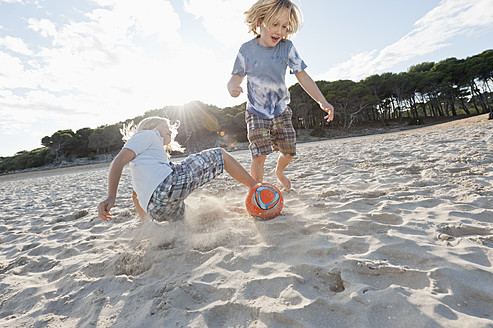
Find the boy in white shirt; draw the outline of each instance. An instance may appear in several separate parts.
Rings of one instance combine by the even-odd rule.
[[[221,148],[210,149],[197,154],[191,155],[180,163],[176,164],[170,162],[166,151],[183,150],[174,139],[177,133],[177,125],[171,125],[168,119],[159,117],[152,117],[142,120],[134,131],[125,131],[124,136],[125,144],[120,152],[111,163],[108,180],[108,197],[98,204],[98,215],[104,222],[111,219],[110,209],[115,206],[118,186],[124,166],[129,163],[132,176],[132,183],[134,191],[134,203],[141,218],[148,216],[157,221],[173,221],[183,218],[185,205],[184,200],[192,191],[215,178],[225,170],[235,179],[249,188],[253,187],[257,183],[248,173],[231,155]]]

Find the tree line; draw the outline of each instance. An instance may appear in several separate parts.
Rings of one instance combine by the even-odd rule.
[[[491,90],[491,86],[493,82],[493,50],[486,50],[480,54],[464,59],[450,58],[437,63],[431,62],[426,62],[410,67],[407,72],[397,73],[388,73],[373,75],[359,82],[347,80],[341,80],[332,82],[318,81],[317,84],[326,98],[336,109],[336,114],[332,126],[340,126],[349,130],[353,124],[379,121],[383,123],[387,120],[396,119],[401,120],[405,118],[416,123],[421,118],[479,114],[493,111],[493,96]],[[293,111],[293,122],[297,128],[317,128],[325,126],[323,115],[319,108],[302,89],[301,85],[297,84],[290,88],[291,96],[291,107]]]
[[[359,82],[347,80],[329,81],[317,81],[318,86],[326,98],[336,109],[334,121],[330,123],[325,122],[323,113],[318,106],[297,83],[290,88],[293,123],[296,129],[312,129],[313,135],[322,136],[331,129],[343,129],[349,132],[354,126],[372,122],[380,122],[384,124],[390,120],[407,120],[410,124],[421,123],[424,118],[479,114],[489,112],[493,119],[493,94],[490,89],[493,82],[493,50],[487,50],[479,54],[465,59],[448,58],[437,63],[426,62],[410,67],[408,72],[375,74]],[[60,130],[41,139],[42,147],[31,151],[21,151],[10,157],[0,157],[0,173],[42,166],[82,158],[96,159],[105,154],[112,154],[120,150],[123,145],[121,138],[120,129],[132,120],[137,124],[147,116],[160,116],[181,122],[177,139],[190,153],[214,146],[231,146],[238,142],[247,142],[244,115],[246,104],[223,108],[195,101],[181,106],[168,106],[148,111],[143,115],[111,125],[104,125],[97,128],[83,128],[76,131],[68,130]]]

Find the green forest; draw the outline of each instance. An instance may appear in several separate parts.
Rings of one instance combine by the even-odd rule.
[[[356,127],[371,123],[378,123],[384,126],[390,121],[398,120],[410,124],[420,124],[426,119],[437,119],[441,117],[466,116],[487,113],[493,118],[493,95],[490,88],[493,83],[493,50],[486,50],[480,54],[464,59],[449,58],[436,63],[426,62],[410,67],[407,72],[377,74],[360,81],[340,80],[331,82],[317,81],[318,86],[326,98],[335,108],[335,117],[333,122],[327,124],[323,118],[325,114],[313,100],[304,92],[298,83],[290,88],[291,96],[290,106],[293,111],[293,123],[296,129],[310,129],[313,136],[324,137],[333,129],[348,131]],[[111,125],[105,125],[95,128],[83,128],[74,132],[70,129],[57,131],[53,135],[43,137],[40,143],[43,147],[30,151],[21,151],[10,157],[0,157],[0,173],[5,173],[83,158],[96,159],[105,154],[113,154],[119,151],[123,144],[120,131],[123,125],[133,121],[137,124],[145,117],[154,116],[161,116],[181,122],[177,139],[190,152],[196,152],[212,146],[223,145],[233,145],[237,142],[247,142],[244,116],[246,103],[237,106],[222,108],[196,101],[180,106],[171,106],[147,111],[143,115]]]

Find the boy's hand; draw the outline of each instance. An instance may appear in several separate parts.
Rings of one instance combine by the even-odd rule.
[[[235,98],[239,96],[242,92],[243,94],[243,90],[241,86],[237,86],[233,87],[230,91],[230,95]]]
[[[327,122],[329,122],[333,120],[334,116],[334,108],[332,105],[327,102],[324,102],[319,104],[322,110],[328,113],[329,114],[324,117],[325,120],[326,118]]]
[[[107,221],[111,220],[111,218],[110,209],[114,207],[115,203],[115,198],[113,197],[108,197],[107,199],[99,203],[98,208],[98,215],[102,220],[107,222]]]

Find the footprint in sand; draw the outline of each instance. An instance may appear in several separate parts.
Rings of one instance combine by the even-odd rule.
[[[369,213],[369,218],[374,221],[381,223],[393,225],[399,225],[403,223],[403,219],[399,216],[395,214],[387,213]]]
[[[489,243],[493,242],[493,229],[486,227],[461,224],[456,226],[449,224],[442,224],[437,227],[436,239],[443,241],[446,245],[451,246],[455,246],[459,244],[463,238],[468,238],[473,241],[481,245],[489,244]]]
[[[447,234],[454,237],[478,236],[487,236],[493,234],[493,229],[486,227],[476,226],[470,225],[460,224],[456,226],[448,224],[442,224],[438,226],[438,231],[441,233]]]

